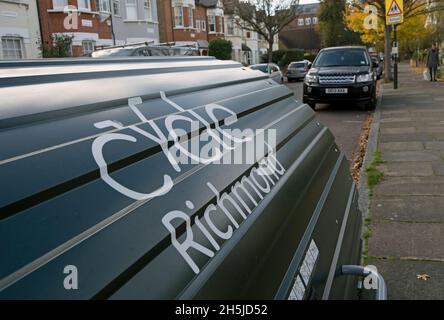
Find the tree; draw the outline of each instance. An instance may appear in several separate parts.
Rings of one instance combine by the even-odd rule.
[[[384,35],[385,61],[385,80],[390,81],[392,77],[391,74],[391,30],[392,30],[391,26],[386,24],[386,13],[385,0],[370,0],[366,1],[360,0],[351,0],[351,5],[362,12],[365,12],[365,8],[368,4],[374,6],[378,11],[373,13],[378,17],[379,21],[383,25]],[[444,0],[404,0],[404,19],[406,22],[410,19],[422,15],[427,15],[435,12],[444,10]]]
[[[231,58],[232,49],[232,45],[231,41],[228,41],[224,39],[215,39],[209,42],[209,55],[221,60],[230,60]]]
[[[376,29],[370,28],[366,28],[364,24],[369,14],[367,14],[349,6],[348,5],[346,19],[347,27],[352,30],[360,34],[361,41],[365,44],[370,44],[375,47],[379,51],[384,51],[384,29],[382,24],[378,22]]]
[[[318,28],[321,39],[321,43],[323,47],[329,47],[342,45],[346,44],[346,25],[345,20],[346,0],[321,0],[318,13],[319,23]]]
[[[234,0],[230,2],[235,16],[234,21],[240,28],[257,33],[263,37],[268,43],[268,61],[272,62],[272,53],[275,36],[285,27],[298,16],[300,9],[299,4],[299,0]]]
[[[60,35],[54,34],[56,35],[51,35],[51,43],[44,45],[39,40],[38,44],[42,53],[43,58],[57,58],[68,57],[70,49],[74,36],[70,35]]]

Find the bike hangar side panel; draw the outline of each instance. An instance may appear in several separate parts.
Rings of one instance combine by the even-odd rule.
[[[334,278],[335,266],[358,263],[361,217],[356,204],[356,191],[348,172],[349,164],[338,149],[329,130],[318,122],[313,111],[295,99],[287,88],[272,81],[260,72],[244,68],[238,63],[207,58],[176,58],[169,59],[32,61],[24,63],[0,63],[0,90],[3,102],[0,108],[0,299],[188,299],[255,298],[274,299],[341,298],[351,298],[356,284],[352,278]],[[175,144],[160,139],[172,126],[183,129],[182,143],[208,135],[204,128],[251,130],[255,135],[272,128],[276,134],[276,148],[265,153],[262,163],[216,164],[209,162],[172,163],[168,150]],[[76,271],[76,289],[67,279],[73,267]],[[268,176],[260,173],[264,170],[275,169]],[[197,118],[199,126],[190,126]]]

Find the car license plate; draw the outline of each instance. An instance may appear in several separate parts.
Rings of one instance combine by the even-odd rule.
[[[348,93],[348,89],[346,88],[327,88],[326,90],[326,94],[346,94]]]

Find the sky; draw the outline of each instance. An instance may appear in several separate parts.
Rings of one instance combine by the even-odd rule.
[[[316,0],[300,0],[300,4],[301,4],[316,3],[320,1]]]

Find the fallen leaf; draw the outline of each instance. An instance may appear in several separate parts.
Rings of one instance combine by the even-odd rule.
[[[421,275],[417,275],[417,279],[420,280],[426,281],[432,278],[431,277],[431,276],[427,274],[419,274]]]

